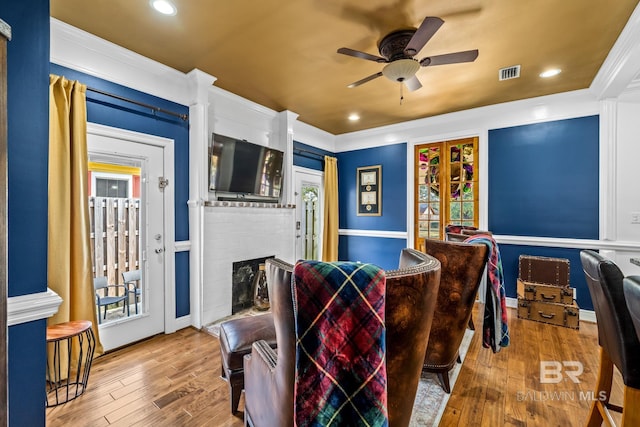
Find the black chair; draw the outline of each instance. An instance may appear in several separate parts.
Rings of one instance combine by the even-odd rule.
[[[138,268],[138,270],[133,270],[122,273],[124,287],[125,285],[128,293],[134,294],[135,312],[138,315],[138,304],[142,292],[141,287],[141,272]],[[129,301],[126,303],[129,304]]]
[[[640,341],[633,325],[632,317],[627,307],[623,286],[623,274],[615,263],[590,250],[584,250],[579,254],[596,315],[600,350],[600,365],[596,388],[594,395],[597,399],[593,401],[589,417],[585,425],[592,427],[601,425],[603,421],[612,426],[610,410],[622,413],[622,426],[640,426],[640,364],[637,359],[640,352]],[[612,385],[614,364],[618,368],[624,383],[624,396],[623,407],[609,403]]]
[[[106,276],[94,278],[94,287],[96,302],[97,307],[98,305],[98,320],[101,324],[100,307],[104,307],[104,319],[106,319],[108,305],[117,304],[123,301],[123,313],[125,313],[125,307],[128,316],[130,314],[127,301],[128,299],[128,295],[127,288],[123,285],[109,285]],[[113,295],[109,295],[110,289],[113,289]],[[118,289],[122,288],[122,294],[119,294]]]
[[[623,287],[627,306],[633,322],[638,339],[640,340],[640,276],[630,276],[623,279]]]

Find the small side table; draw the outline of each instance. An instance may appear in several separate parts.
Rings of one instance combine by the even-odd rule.
[[[54,325],[48,327],[46,336],[47,344],[46,395],[46,407],[56,406],[74,399],[82,394],[86,389],[90,370],[96,344],[91,321],[77,320]]]

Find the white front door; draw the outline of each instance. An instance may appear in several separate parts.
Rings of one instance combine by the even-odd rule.
[[[130,293],[128,304],[121,303],[106,307],[108,316],[104,319],[104,307],[99,307],[100,325],[100,338],[105,350],[111,350],[165,331],[165,248],[174,242],[165,235],[165,196],[173,187],[160,188],[159,181],[165,174],[165,147],[141,142],[140,138],[127,138],[127,133],[102,134],[88,131],[88,146],[92,193],[99,189],[101,195],[91,198],[94,202],[93,210],[108,204],[113,207],[119,203],[126,207],[126,214],[111,214],[111,220],[105,215],[94,217],[104,223],[97,228],[105,232],[96,232],[93,239],[101,239],[101,247],[95,246],[101,254],[94,256],[94,276],[108,276],[110,285],[123,283],[122,272],[139,269],[141,274],[138,294]],[[137,231],[126,232],[112,230],[129,221],[136,222]],[[116,192],[118,185],[125,195],[103,194],[109,186]],[[133,176],[127,184],[122,184],[128,176]],[[92,167],[103,172],[91,171]]]
[[[294,189],[296,212],[296,259],[318,260],[321,258],[322,242],[323,182],[323,172],[298,167],[294,167]]]

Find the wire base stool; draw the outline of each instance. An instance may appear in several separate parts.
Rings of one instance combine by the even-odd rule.
[[[47,351],[48,349],[46,376],[46,407],[51,407],[68,402],[80,396],[86,389],[96,343],[91,321],[79,320],[54,325],[47,327]]]

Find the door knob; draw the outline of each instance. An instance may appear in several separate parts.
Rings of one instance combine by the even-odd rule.
[[[162,248],[157,248],[156,250],[155,248],[155,253],[158,254],[162,253],[165,250]]]

